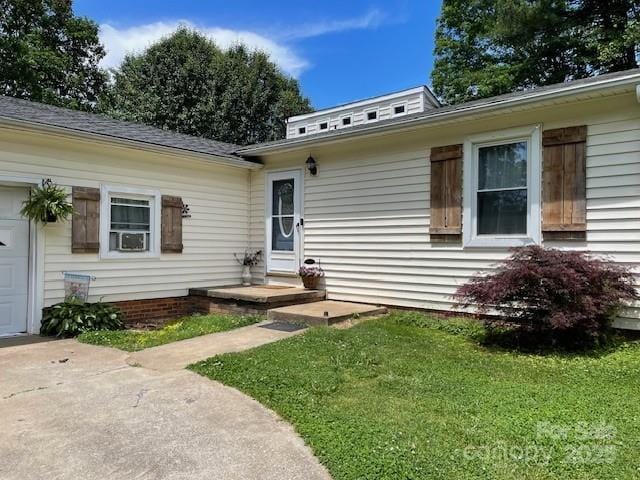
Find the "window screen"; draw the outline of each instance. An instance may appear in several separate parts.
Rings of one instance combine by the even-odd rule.
[[[149,250],[151,208],[151,204],[150,200],[144,199],[137,199],[121,197],[112,197],[110,201],[110,224],[109,247],[110,251],[127,250]]]
[[[478,148],[477,230],[477,235],[518,234],[527,234],[527,141]]]

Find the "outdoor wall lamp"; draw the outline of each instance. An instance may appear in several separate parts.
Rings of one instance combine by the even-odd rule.
[[[317,174],[317,164],[315,159],[311,156],[310,155],[306,161],[306,165],[309,172],[312,176],[316,176]]]

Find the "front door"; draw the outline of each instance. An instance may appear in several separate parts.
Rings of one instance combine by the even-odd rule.
[[[27,331],[28,279],[29,229],[29,222],[20,215],[19,211],[29,192],[25,189],[8,187],[0,187],[0,336],[22,333]]]
[[[267,243],[266,260],[268,273],[295,273],[300,265],[302,224],[301,215],[301,174],[299,170],[281,172],[272,172],[267,174],[267,208],[266,223]]]

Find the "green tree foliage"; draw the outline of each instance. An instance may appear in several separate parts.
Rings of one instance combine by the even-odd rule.
[[[106,73],[97,65],[106,53],[98,40],[98,27],[92,20],[73,15],[71,0],[0,0],[0,94],[18,97],[72,108],[91,109],[106,84]]]
[[[633,0],[444,0],[436,32],[435,62],[432,79],[435,92],[449,103],[456,103],[564,81],[637,67],[636,55],[640,37],[640,1]]]
[[[309,101],[302,96],[297,81],[284,75],[264,52],[251,51],[240,45],[223,52],[213,42],[197,32],[182,27],[172,35],[153,45],[140,55],[127,55],[119,70],[114,72],[114,84],[101,103],[100,110],[117,118],[141,122],[161,128],[242,145],[281,138],[285,135],[285,121],[288,116],[310,111]]]

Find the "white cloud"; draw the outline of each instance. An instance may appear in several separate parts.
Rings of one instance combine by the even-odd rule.
[[[213,40],[222,48],[228,48],[240,42],[248,47],[267,52],[275,63],[285,72],[296,77],[310,67],[310,62],[298,54],[291,44],[292,40],[313,37],[350,30],[375,28],[383,21],[384,15],[378,10],[373,10],[362,16],[341,20],[326,20],[293,28],[283,28],[271,36],[245,30],[237,30],[219,27],[198,26],[187,20],[179,20],[167,22],[157,22],[124,28],[119,28],[108,23],[100,24],[100,38],[107,51],[101,66],[112,68],[119,66],[126,53],[139,53],[161,38],[169,35],[181,25],[197,30]]]
[[[310,24],[305,25],[299,28],[296,28],[284,33],[284,37],[289,38],[307,38],[319,36],[332,33],[336,33],[351,30],[360,30],[378,27],[385,19],[385,15],[378,9],[374,9],[359,17],[341,20],[325,20]]]
[[[241,43],[251,48],[259,49],[269,53],[273,61],[284,71],[296,77],[309,66],[309,62],[295,53],[291,47],[254,32],[214,27],[198,27],[187,21],[175,21],[173,22],[158,22],[121,29],[108,24],[100,24],[100,38],[106,49],[107,53],[102,62],[103,66],[108,68],[117,67],[127,53],[139,53],[161,38],[169,35],[182,25],[199,31],[216,42],[221,48],[228,48],[236,44]]]

